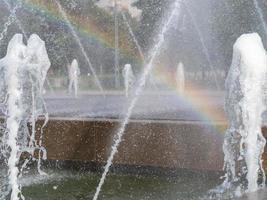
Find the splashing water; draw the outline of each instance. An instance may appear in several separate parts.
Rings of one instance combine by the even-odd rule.
[[[28,40],[28,37],[24,27],[23,26],[21,22],[16,15],[16,11],[13,16],[14,17],[14,21],[15,21],[18,27],[21,31],[26,40]],[[3,0],[3,1],[7,7],[7,8],[10,12],[11,13],[13,12],[10,4],[7,0]],[[46,82],[51,92],[52,91],[54,90],[51,84],[47,78],[46,81]]]
[[[145,59],[144,54],[140,45],[136,38],[134,33],[130,25],[124,12],[122,12],[122,16],[125,23],[134,42],[142,59],[143,60]]]
[[[14,14],[14,19],[18,27],[21,31],[26,40],[28,40],[28,37],[24,27],[23,26],[21,22],[16,15],[16,11]],[[7,7],[7,8],[10,12],[11,13],[12,13],[12,9],[10,4],[7,0],[3,0],[3,1]],[[51,91],[53,92],[54,90],[51,84],[47,78],[46,81],[46,82],[50,90]]]
[[[56,3],[58,7],[59,11],[65,20],[68,26],[71,31],[71,32],[74,37],[74,38],[79,46],[83,54],[93,75],[95,79],[97,85],[101,92],[104,94],[104,91],[102,86],[95,71],[89,58],[80,40],[80,39],[77,34],[70,22],[67,16],[67,15],[59,2],[60,1],[55,0]]]
[[[28,38],[25,30],[22,25],[21,21],[17,18],[16,13],[15,11],[14,15],[14,19],[19,28],[22,32],[25,38],[28,40]],[[7,0],[3,0],[3,1],[7,7],[7,8],[10,12],[11,13],[12,13],[12,9],[10,4]]]
[[[130,64],[126,64],[124,67],[124,68],[122,73],[124,78],[125,94],[127,98],[129,94],[129,91],[132,87],[135,79],[132,69],[132,68]]]
[[[191,10],[184,1],[183,3],[189,15],[196,30],[199,37],[200,42],[202,46],[203,52],[205,54],[208,64],[213,75],[216,86],[219,91],[220,88],[218,81],[216,72],[213,65],[211,59],[208,49],[205,43],[204,38],[200,29],[191,11]]]
[[[68,89],[70,94],[71,94],[73,89],[74,89],[74,94],[77,99],[78,91],[78,78],[80,74],[80,70],[79,67],[78,62],[75,58],[69,66],[68,65],[69,81],[69,87]]]
[[[176,74],[176,78],[177,88],[180,93],[183,93],[185,88],[185,79],[184,70],[184,66],[182,62],[180,62],[177,67]]]
[[[38,170],[40,174],[44,174],[40,168],[40,162],[41,158],[46,159],[46,152],[42,145],[43,128],[48,120],[48,117],[42,95],[43,93],[43,85],[48,70],[50,66],[50,62],[46,51],[45,44],[38,36],[34,34],[29,38],[27,46],[23,44],[23,36],[20,34],[15,34],[9,43],[6,56],[0,60],[0,64],[1,76],[3,76],[0,89],[2,95],[6,96],[5,104],[6,122],[6,129],[2,138],[1,137],[4,147],[4,151],[2,153],[8,158],[7,165],[8,165],[9,185],[8,189],[11,190],[11,200],[15,200],[24,199],[24,198],[21,192],[21,187],[18,183],[18,178],[31,158],[34,160],[34,155],[37,150],[38,152]],[[45,122],[42,126],[39,141],[36,140],[35,133],[35,122],[40,115],[45,115]],[[18,165],[22,154],[28,157],[20,168]],[[30,121],[32,132],[30,134],[27,125]],[[5,191],[0,191],[6,194],[9,194]]]
[[[245,35],[242,35],[237,41],[234,46],[234,51],[233,62],[228,76],[226,82],[227,93],[226,102],[226,111],[231,121],[231,126],[227,131],[224,149],[226,157],[226,167],[230,172],[230,176],[234,175],[234,180],[242,178],[246,174],[247,184],[241,186],[246,188],[248,192],[256,191],[258,188],[259,170],[263,178],[262,185],[265,181],[265,177],[261,159],[265,144],[265,139],[263,138],[261,130],[262,120],[261,116],[265,108],[263,100],[264,91],[263,87],[265,83],[267,70],[267,57],[261,39],[258,34],[249,34]],[[235,134],[241,136],[240,145],[240,154],[238,160],[245,162],[245,169],[240,169],[239,174],[231,167],[234,166],[231,154],[235,153],[235,150],[228,152],[233,148],[228,148],[236,138],[232,138],[230,137]],[[235,107],[238,102],[238,106],[232,109],[234,103]],[[241,93],[233,93],[234,90]]]
[[[115,80],[115,84],[116,88],[118,88],[120,87],[119,72],[119,40],[119,26],[118,9],[117,0],[114,0],[114,33],[114,42],[115,46],[114,47],[115,50],[114,55],[115,53],[114,60],[114,64],[115,70],[114,68]]]
[[[127,113],[114,139],[115,140],[109,157],[106,165],[95,194],[93,198],[93,200],[97,200],[102,187],[105,181],[106,177],[115,155],[117,152],[118,147],[123,137],[126,126],[128,123],[133,110],[139,98],[139,97],[143,90],[143,88],[146,83],[147,78],[149,74],[153,68],[153,64],[155,59],[158,55],[165,40],[164,38],[166,33],[169,29],[173,22],[173,19],[177,19],[180,14],[180,10],[181,0],[176,0],[173,5],[172,8],[173,8],[170,14],[159,35],[157,44],[155,45],[150,54],[150,59],[144,70],[140,79],[139,85],[137,87],[133,98],[130,103],[130,105],[127,111]]]
[[[145,59],[145,57],[142,49],[134,33],[126,16],[124,12],[122,12],[122,16],[125,23],[132,38],[135,44],[142,59],[143,62]],[[155,89],[158,90],[157,86],[153,78],[152,77],[151,75],[149,78],[149,79]]]
[[[6,78],[7,90],[9,94],[9,97],[7,101],[7,105],[8,115],[6,128],[8,133],[8,137],[7,144],[11,149],[10,155],[8,160],[9,174],[9,183],[11,186],[12,191],[11,196],[11,200],[16,200],[20,199],[19,196],[21,192],[17,180],[19,171],[17,165],[19,158],[17,155],[19,152],[19,146],[15,143],[17,143],[19,129],[19,125],[21,121],[21,117],[22,109],[18,103],[21,98],[21,92],[19,88],[18,70],[19,66],[22,61],[17,59],[20,59],[19,54],[24,54],[25,49],[23,45],[19,43],[15,37],[10,41],[9,45],[22,45],[17,47],[19,49],[14,49],[15,47],[12,47],[11,51],[13,50],[17,52],[8,52],[7,55],[11,58],[14,56],[14,60],[9,59],[8,62],[12,62],[12,67],[8,67],[6,73]],[[18,55],[13,55],[16,53]],[[15,56],[19,56],[17,58]]]
[[[4,28],[0,34],[0,43],[6,35],[8,30],[8,28],[16,19],[16,13],[18,9],[19,8],[21,7],[21,3],[19,0],[19,4],[18,2],[15,7],[10,11],[11,13],[6,22],[4,25]]]
[[[245,34],[238,38],[234,46],[233,53],[233,60],[226,81],[226,94],[225,107],[229,122],[229,126],[226,132],[223,146],[223,150],[225,155],[225,165],[224,165],[226,172],[224,183],[215,191],[221,195],[226,195],[228,199],[231,197],[240,196],[246,192],[254,192],[265,185],[265,173],[262,164],[262,156],[265,144],[265,140],[261,132],[262,122],[262,114],[266,108],[264,104],[264,84],[266,84],[267,62],[267,57],[260,36],[255,33],[251,34]]]
[[[257,0],[253,0],[254,5],[258,14],[264,30],[267,37],[267,27],[263,14],[262,9],[261,9]]]

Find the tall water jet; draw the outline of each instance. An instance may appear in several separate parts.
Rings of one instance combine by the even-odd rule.
[[[254,5],[257,12],[262,25],[265,33],[267,37],[267,28],[266,21],[265,21],[262,9],[261,9],[257,0],[253,0]]]
[[[15,13],[14,10],[15,8],[15,12],[18,8],[16,7],[20,6],[20,4],[16,4],[16,5],[13,10],[10,4],[7,0],[3,0],[3,1],[7,7],[7,9],[10,11],[12,18],[13,16],[12,20],[14,20],[16,23],[18,27],[22,33],[24,37],[25,37],[27,41],[28,39],[28,37],[24,27],[23,26],[21,22],[16,15],[16,11]],[[51,85],[51,84],[47,78],[46,81],[46,82],[48,86],[50,89],[50,91],[53,91],[53,89]],[[7,27],[3,30],[5,30],[4,34],[6,34],[7,28]],[[20,1],[19,3],[21,3]],[[12,14],[13,12],[13,15]],[[10,24],[11,26],[11,23]]]
[[[60,14],[62,15],[66,22],[70,30],[81,50],[83,55],[85,58],[90,70],[92,73],[95,79],[97,85],[101,92],[104,94],[104,91],[102,86],[95,71],[89,58],[82,44],[80,39],[77,34],[74,28],[71,24],[67,16],[67,15],[61,5],[58,0],[55,0],[56,3],[58,7]]]
[[[129,94],[129,90],[132,88],[135,78],[132,70],[132,66],[130,64],[126,64],[123,69],[122,73],[124,80],[125,91],[125,95],[127,98]]]
[[[245,34],[238,38],[233,49],[233,60],[226,81],[226,89],[225,110],[229,120],[229,126],[226,132],[223,146],[223,150],[225,155],[225,166],[226,173],[224,182],[220,188],[219,193],[226,195],[241,195],[245,192],[253,192],[265,185],[265,173],[262,166],[262,154],[264,150],[265,140],[261,132],[262,122],[262,114],[266,108],[264,104],[264,85],[266,84],[267,62],[267,57],[260,36],[255,33],[251,34]]]
[[[4,28],[0,34],[0,42],[1,42],[7,33],[8,29],[8,28],[16,19],[16,13],[18,9],[19,8],[21,7],[21,3],[19,0],[19,3],[15,5],[15,6],[10,12],[10,14],[6,22],[3,27],[4,27]]]
[[[6,129],[1,140],[4,146],[4,152],[0,152],[6,155],[8,160],[7,164],[9,169],[9,183],[11,191],[11,200],[16,200],[23,199],[21,192],[21,187],[18,182],[18,176],[21,175],[23,169],[31,158],[34,158],[35,153],[38,153],[38,169],[39,173],[44,174],[40,168],[40,163],[41,157],[46,160],[46,152],[42,145],[42,130],[48,119],[44,102],[42,95],[43,93],[43,86],[47,72],[50,66],[50,62],[46,51],[45,44],[38,36],[34,34],[29,38],[27,46],[23,44],[23,36],[20,34],[15,34],[9,43],[6,56],[0,60],[0,64],[1,74],[4,78],[0,85],[0,94],[6,96],[5,105],[5,110],[6,116],[5,125]],[[45,119],[38,141],[36,140],[35,133],[36,135],[35,123],[37,119],[40,115],[44,115]],[[29,157],[20,168],[18,165],[22,154],[25,156]],[[28,123],[31,123],[31,134],[28,129]]]
[[[75,59],[74,59],[71,64],[71,65],[68,66],[69,80],[69,87],[68,89],[70,94],[71,94],[73,89],[74,89],[74,93],[75,97],[77,97],[78,91],[78,79],[80,74],[80,70],[78,65],[78,61]]]
[[[147,80],[147,78],[153,68],[153,66],[155,59],[158,55],[159,54],[163,44],[164,44],[166,31],[167,32],[168,31],[173,22],[173,19],[177,19],[180,15],[181,0],[176,0],[171,7],[172,9],[168,18],[166,22],[163,26],[158,37],[157,43],[154,46],[149,55],[149,60],[146,65],[139,81],[139,84],[136,89],[133,97],[128,108],[126,115],[117,133],[115,134],[114,141],[110,155],[107,161],[107,163],[105,167],[95,194],[93,198],[93,200],[97,200],[100,192],[105,181],[105,179],[109,171],[110,167],[112,164],[114,157],[117,152],[118,147],[122,140],[122,138],[125,132],[124,132],[126,127],[129,122],[130,117],[137,102],[142,92]]]
[[[114,44],[115,53],[114,60],[114,65],[115,83],[115,87],[118,88],[120,87],[119,69],[119,26],[118,9],[117,0],[114,0],[114,33]]]
[[[210,54],[209,53],[208,49],[205,43],[203,35],[193,15],[190,9],[185,1],[183,1],[184,6],[186,9],[188,14],[191,19],[192,22],[199,37],[200,42],[202,46],[203,52],[206,57],[207,61],[213,76],[216,86],[217,90],[218,89],[219,91],[220,87],[215,69],[212,63]]]
[[[125,23],[134,42],[142,59],[144,60],[145,58],[143,51],[133,31],[126,16],[124,12],[122,12],[122,16]]]
[[[15,11],[14,15],[14,19],[19,28],[22,32],[25,38],[28,40],[28,39],[25,29],[24,29],[22,24],[20,20],[17,18],[16,13]],[[12,8],[10,4],[7,0],[3,0],[3,1],[7,7],[7,8],[10,12],[10,13],[14,12],[12,10]],[[14,8],[15,10],[16,5]]]
[[[18,154],[19,152],[19,146],[16,144],[18,139],[19,125],[21,121],[22,113],[22,107],[20,107],[19,102],[21,98],[21,93],[18,75],[19,71],[18,70],[20,65],[23,61],[23,59],[25,52],[25,47],[22,43],[22,38],[14,36],[14,38],[10,41],[6,58],[7,58],[8,62],[10,66],[6,68],[6,79],[5,77],[7,88],[8,94],[9,96],[7,102],[8,117],[6,123],[6,129],[8,133],[8,137],[7,144],[10,148],[10,153],[8,161],[9,173],[9,183],[11,186],[12,191],[11,196],[11,200],[17,200],[21,198],[19,198],[20,192],[20,188],[17,179],[19,171],[17,167],[17,164],[19,160]]]
[[[177,90],[181,93],[183,93],[185,88],[185,77],[184,70],[184,66],[182,62],[179,62],[179,63],[176,70],[176,75],[175,79],[176,77]]]
[[[122,16],[125,23],[132,38],[136,46],[141,57],[143,62],[145,61],[145,56],[141,47],[134,33],[126,16],[124,12],[122,12]],[[158,89],[154,80],[152,76],[150,75],[149,79],[153,86],[156,90]]]

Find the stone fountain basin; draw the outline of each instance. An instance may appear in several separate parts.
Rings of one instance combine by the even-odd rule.
[[[194,121],[131,120],[127,128],[123,141],[120,146],[106,183],[101,194],[101,199],[160,199],[173,200],[179,197],[183,199],[196,199],[218,185],[223,181],[219,178],[222,174],[223,158],[222,145],[224,132],[228,124],[221,122],[215,127],[206,122]],[[120,120],[108,119],[89,119],[85,120],[61,118],[51,118],[45,129],[44,145],[48,153],[48,161],[44,162],[45,170],[50,176],[46,179],[33,184],[31,176],[26,177],[26,182],[30,179],[31,184],[24,186],[24,193],[27,197],[39,199],[62,198],[63,193],[65,198],[91,199],[98,182],[105,163],[109,154],[114,135],[120,124]],[[262,190],[254,195],[254,199],[261,200],[266,198],[266,190]],[[251,199],[251,195],[246,195],[240,199]],[[263,127],[263,132],[267,137],[267,128]],[[44,120],[38,120],[39,127]],[[33,175],[34,180],[38,180],[37,175]],[[266,152],[263,157],[266,158]]]
[[[223,143],[224,132],[227,126],[226,123],[218,122],[215,127],[206,122],[197,121],[141,120],[131,120],[126,129],[123,141],[119,147],[117,155],[115,156],[114,165],[124,170],[141,169],[163,169],[167,170],[182,169],[212,171],[222,171],[223,161],[222,143]],[[43,143],[47,150],[48,160],[51,163],[58,161],[67,167],[85,167],[97,171],[100,166],[104,165],[109,155],[114,135],[118,129],[120,124],[120,120],[108,119],[86,119],[86,120],[59,118],[51,118],[44,131],[45,135]],[[267,127],[263,127],[263,134],[267,137]],[[262,157],[267,161],[267,151]],[[42,125],[42,119],[37,123]],[[265,163],[265,168],[267,168],[267,162]]]
[[[223,131],[226,127],[226,123],[218,123],[216,128],[205,122],[191,121],[183,121],[131,120],[126,129],[124,137],[114,161],[114,165],[126,169],[130,170],[135,168],[142,169],[152,168],[159,169],[180,169],[221,171],[223,164],[223,154],[222,150],[223,136]],[[114,135],[118,129],[120,124],[120,120],[108,119],[94,119],[80,120],[56,118],[51,118],[44,131],[45,136],[43,140],[43,144],[47,150],[48,159],[51,163],[58,161],[67,167],[82,165],[87,168],[96,169],[100,166],[104,165],[109,155]],[[42,120],[37,123],[43,124]]]
[[[123,141],[120,146],[109,175],[101,194],[101,199],[111,199],[115,200],[130,199],[151,199],[155,200],[159,199],[174,200],[178,198],[192,200],[206,194],[207,191],[219,185],[222,181],[219,177],[223,174],[222,170],[223,162],[223,154],[222,150],[223,134],[227,126],[224,122],[218,122],[215,128],[206,122],[197,121],[143,120],[131,120],[127,127]],[[44,130],[45,136],[43,141],[48,153],[48,160],[44,162],[43,168],[49,175],[44,177],[37,174],[26,174],[22,179],[23,191],[25,196],[30,199],[58,199],[62,198],[69,199],[91,199],[94,193],[105,163],[109,154],[114,135],[120,124],[120,120],[108,119],[91,119],[51,118]],[[254,195],[252,199],[262,200],[266,198],[266,190],[262,190]],[[251,199],[251,195],[246,195],[240,199]],[[44,120],[40,119],[37,124],[40,128]],[[263,127],[263,131],[266,137],[267,128]],[[266,152],[263,157],[266,158]]]

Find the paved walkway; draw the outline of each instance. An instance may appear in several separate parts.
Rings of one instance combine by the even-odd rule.
[[[206,110],[213,110],[214,114],[214,120],[221,120],[216,118],[216,113],[220,113],[224,115],[223,107],[224,93],[203,91],[201,94],[187,94],[182,97],[173,92],[169,91],[160,92],[160,93],[146,91],[143,95],[141,95],[132,115],[131,119],[144,119],[167,120],[180,120],[199,121],[208,120],[204,117]],[[119,91],[110,91],[105,93],[105,97],[101,92],[83,92],[76,98],[63,92],[51,93],[46,95],[45,98],[49,114],[54,117],[88,118],[123,118],[132,99],[125,97],[124,93]],[[193,102],[199,102],[198,106]]]

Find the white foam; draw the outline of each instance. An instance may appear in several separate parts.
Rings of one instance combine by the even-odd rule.
[[[130,64],[126,64],[123,69],[122,74],[124,79],[125,93],[125,94],[127,98],[129,94],[129,90],[132,89],[133,84],[135,79],[132,69],[132,66]]]
[[[185,89],[185,77],[184,70],[184,66],[182,62],[180,62],[177,67],[176,72],[176,78],[177,88],[180,93],[183,93]]]
[[[35,122],[40,115],[45,115],[47,118],[44,102],[42,98],[42,89],[50,63],[45,47],[45,43],[35,34],[32,35],[28,41],[28,47],[23,42],[23,36],[20,34],[16,34],[10,41],[7,50],[6,56],[0,60],[0,67],[2,71],[4,79],[0,85],[1,94],[6,95],[6,127],[5,136],[3,137],[4,141],[7,145],[5,151],[8,156],[9,178],[9,183],[11,187],[11,200],[17,200],[23,198],[18,181],[18,176],[21,170],[17,166],[21,153],[26,152],[30,153],[33,157],[35,150],[39,150],[38,171],[42,173],[40,169],[40,157],[42,151],[43,158],[46,158],[46,153],[41,141],[42,137],[42,130],[41,133],[40,140],[36,142],[35,135]],[[27,123],[31,121],[32,129],[31,135],[28,131]]]
[[[225,185],[229,187],[233,186],[240,190],[249,192],[256,191],[257,189],[265,184],[265,175],[263,170],[261,157],[265,146],[265,140],[261,133],[262,121],[262,114],[265,110],[264,99],[264,84],[266,84],[267,62],[267,57],[260,36],[256,33],[245,34],[238,38],[234,46],[233,59],[232,63],[226,82],[226,91],[227,89],[225,107],[229,120],[229,127],[226,133],[224,144],[226,175]],[[263,177],[260,184],[258,182],[260,179],[259,174],[261,173]]]
[[[114,138],[114,142],[111,149],[111,152],[108,158],[107,163],[104,169],[104,171],[102,175],[93,198],[93,200],[97,200],[101,191],[103,185],[105,181],[106,177],[113,162],[114,157],[116,154],[119,146],[125,133],[125,129],[127,125],[128,124],[133,111],[142,92],[148,78],[153,68],[155,60],[159,53],[165,41],[165,34],[174,23],[174,19],[178,19],[180,15],[181,1],[182,0],[178,0],[174,1],[173,6],[171,10],[170,15],[167,19],[160,32],[157,42],[154,47],[151,51],[149,58],[150,58],[143,72],[139,81],[132,99],[131,100],[125,117],[119,129],[115,135]]]
[[[72,65],[68,66],[69,80],[69,93],[72,93],[72,89],[74,88],[74,92],[76,98],[77,97],[78,89],[78,78],[80,74],[80,70],[78,65],[78,61],[75,59],[74,59],[71,64]]]

